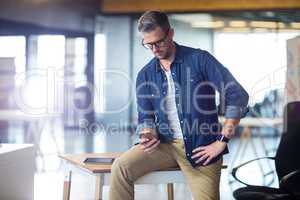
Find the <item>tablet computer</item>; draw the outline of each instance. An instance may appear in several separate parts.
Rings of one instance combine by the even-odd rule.
[[[113,158],[97,157],[89,157],[91,158],[86,158],[84,161],[84,163],[97,164],[111,164],[113,163],[115,159]]]

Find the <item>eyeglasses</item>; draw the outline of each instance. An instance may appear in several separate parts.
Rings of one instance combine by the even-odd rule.
[[[151,43],[144,43],[143,39],[142,41],[142,45],[147,49],[153,49],[154,45],[157,49],[158,48],[162,47],[166,45],[167,37],[169,33],[169,28],[166,32],[165,36],[161,39],[155,42]]]

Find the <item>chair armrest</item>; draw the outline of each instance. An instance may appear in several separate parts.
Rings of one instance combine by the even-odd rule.
[[[246,165],[255,161],[261,160],[264,159],[269,159],[273,160],[276,158],[274,157],[258,157],[260,158],[253,159],[241,164],[237,166],[232,169],[232,173],[231,173],[234,179],[243,184],[247,186],[253,186],[251,185],[246,183],[240,180],[236,175],[238,170],[242,167]]]
[[[280,183],[280,188],[282,188],[292,194],[295,194],[296,190],[299,191],[300,179],[300,169],[293,171],[286,175],[281,179],[279,185]]]

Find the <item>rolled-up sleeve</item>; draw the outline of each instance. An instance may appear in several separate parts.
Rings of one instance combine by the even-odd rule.
[[[229,106],[231,105],[227,106],[226,105],[225,118],[232,119],[239,119],[245,117],[245,116],[247,113],[249,111],[247,106],[243,107],[239,106]]]
[[[242,87],[229,71],[229,70],[222,65],[219,61],[206,51],[201,51],[199,58],[199,66],[201,66],[202,71],[206,77],[209,82],[213,83],[214,87],[217,89],[221,96],[221,101],[224,101],[225,109],[225,118],[235,119],[239,119],[245,116],[248,111],[248,104],[249,96],[245,89]]]

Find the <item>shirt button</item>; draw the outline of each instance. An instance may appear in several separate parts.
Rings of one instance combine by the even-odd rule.
[[[180,123],[183,123],[183,121],[180,121]]]
[[[187,156],[190,156],[189,152],[188,154],[187,152]]]
[[[188,138],[184,137],[184,141],[185,140]]]

